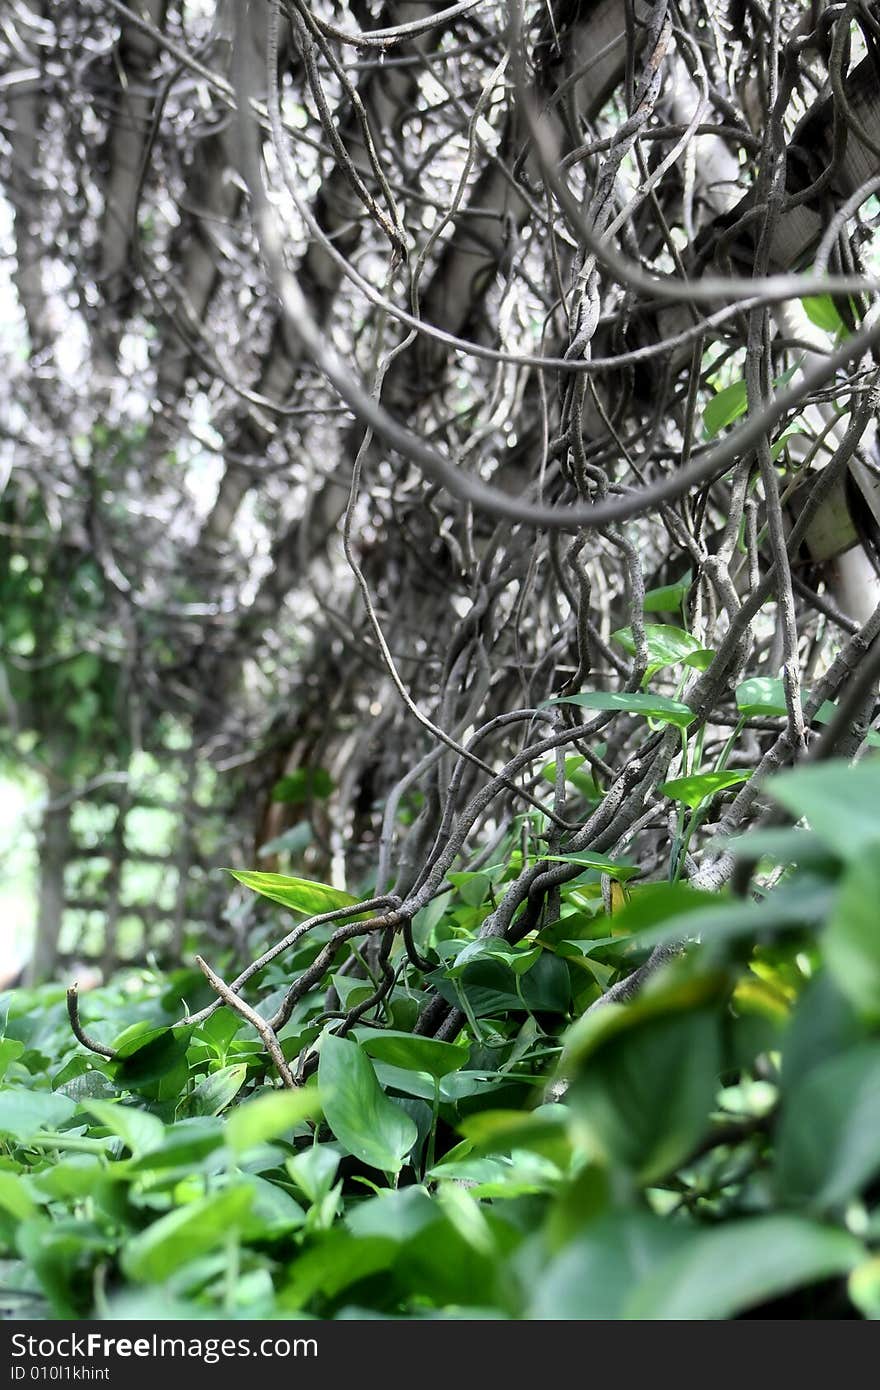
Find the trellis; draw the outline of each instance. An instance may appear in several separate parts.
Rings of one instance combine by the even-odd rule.
[[[219,920],[228,890],[220,867],[228,860],[223,809],[215,795],[206,798],[199,776],[200,764],[192,748],[150,755],[156,771],[148,776],[126,776],[71,800],[68,806],[68,841],[54,958],[43,962],[43,973],[54,973],[73,963],[99,967],[104,977],[121,964],[179,963],[191,938]],[[154,825],[152,838],[164,841],[157,847],[150,847],[151,834],[138,821],[146,813],[163,817],[162,833]],[[180,796],[166,795],[156,788],[173,780],[180,786]]]

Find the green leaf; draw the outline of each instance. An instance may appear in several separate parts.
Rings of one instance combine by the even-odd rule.
[[[614,1320],[620,1318],[626,1301],[646,1275],[687,1240],[688,1231],[647,1212],[623,1211],[603,1215],[594,1220],[555,1256],[537,1284],[527,1315],[531,1319],[552,1320]]]
[[[766,677],[751,677],[741,682],[736,689],[736,702],[741,714],[747,717],[781,717],[787,714],[782,679]]]
[[[319,1097],[313,1087],[291,1091],[266,1088],[265,1092],[236,1107],[226,1118],[226,1139],[230,1148],[238,1154],[286,1134],[305,1119],[314,1118],[320,1111]]]
[[[157,1117],[142,1109],[101,1100],[89,1100],[80,1107],[93,1115],[113,1134],[121,1138],[126,1146],[135,1157],[156,1148],[164,1141],[165,1127]]]
[[[220,1148],[223,1143],[223,1131],[220,1121],[212,1117],[190,1117],[177,1122],[166,1130],[166,1136],[161,1145],[141,1158],[129,1160],[128,1171],[132,1173],[143,1171],[152,1173],[177,1168],[195,1170],[209,1154]]]
[[[637,1172],[643,1181],[652,1181],[673,1170],[689,1153],[706,1130],[721,1067],[719,1020],[715,1011],[703,1008],[692,1012],[677,1012],[639,1018],[599,1041],[575,1074],[567,1099],[575,1117],[577,1128],[592,1155]],[[604,1012],[620,1007],[608,1004]]]
[[[704,434],[707,439],[715,437],[719,432],[745,413],[747,409],[747,386],[743,379],[719,390],[706,406],[703,415]]]
[[[551,952],[542,950],[531,969],[523,977],[521,987],[523,1001],[530,1011],[564,1014],[568,1011],[571,1000],[571,983],[568,969],[563,960]]]
[[[643,612],[674,612],[682,607],[693,582],[693,573],[689,571],[676,582],[649,590],[645,593],[643,605]]]
[[[880,921],[877,914],[880,901],[880,859],[874,852],[852,862],[844,875],[830,919],[821,939],[822,949],[829,970],[842,992],[859,1012],[874,1022],[880,1021]]]
[[[307,916],[317,915],[356,904],[358,900],[346,892],[318,882],[270,873],[253,871],[239,871],[228,869],[233,878],[264,897]]]
[[[28,1191],[22,1176],[11,1172],[0,1171],[0,1209],[6,1211],[17,1221],[24,1221],[34,1216],[37,1212],[37,1207]]]
[[[255,1190],[248,1184],[243,1183],[205,1197],[167,1214],[126,1242],[122,1250],[121,1261],[123,1270],[129,1278],[141,1282],[161,1282],[186,1264],[225,1243],[230,1233],[242,1224],[253,1203]]]
[[[848,1292],[851,1300],[865,1318],[876,1320],[880,1319],[880,1256],[875,1255],[865,1261],[852,1271],[848,1283]]]
[[[331,1129],[346,1151],[369,1165],[387,1173],[398,1173],[417,1138],[417,1126],[403,1108],[386,1097],[364,1052],[353,1042],[328,1034],[321,1042],[318,1075],[319,1086],[325,1117]]]
[[[578,694],[555,698],[545,703],[550,704],[572,704],[592,709],[637,714],[687,729],[697,716],[685,704],[659,695],[644,693],[612,692],[583,692]]]
[[[693,809],[723,790],[744,783],[752,774],[748,771],[712,772],[692,775],[667,782],[658,787],[660,792],[671,799],[681,801]]]
[[[604,874],[620,882],[625,882],[637,876],[641,872],[639,868],[625,860],[613,859],[598,853],[585,851],[569,854],[536,856],[534,858],[551,862],[564,862],[580,865],[587,869],[592,869]]]
[[[285,1160],[286,1168],[292,1180],[313,1204],[318,1204],[330,1191],[334,1183],[340,1160],[340,1152],[335,1144],[321,1143],[304,1150]]]
[[[17,1090],[2,1090],[0,1094],[0,1134],[11,1135],[16,1141],[25,1141],[42,1129],[54,1129],[72,1117],[76,1110],[76,1102],[58,1093]]]
[[[696,638],[682,629],[672,626],[656,624],[645,624],[645,631],[649,674],[666,666],[684,663],[703,669],[711,662],[714,652],[704,648]],[[613,638],[631,654],[635,654],[636,647],[632,627],[627,627],[612,633]]]
[[[459,1070],[468,1061],[469,1047],[465,1044],[454,1044],[401,1031],[358,1029],[357,1034],[358,1044],[369,1056],[387,1064],[419,1072],[427,1072],[438,1080],[446,1075]]]
[[[271,798],[274,802],[290,804],[301,804],[313,799],[326,799],[333,791],[333,782],[327,770],[321,767],[299,769],[281,778],[273,787]]]
[[[782,679],[765,677],[752,677],[742,682],[736,689],[737,704],[743,716],[784,717],[788,715]],[[810,723],[825,725],[835,716],[838,707],[836,703],[825,699],[812,716]],[[868,733],[866,741],[871,747],[880,745],[880,734],[873,730]],[[810,692],[802,691],[804,697]]]
[[[242,1224],[242,1235],[244,1240],[277,1240],[303,1225],[305,1220],[305,1214],[302,1208],[291,1195],[276,1183],[256,1174],[248,1173],[244,1180],[253,1192],[253,1203]]]
[[[623,1316],[630,1319],[673,1320],[729,1319],[748,1309],[800,1287],[849,1272],[863,1256],[862,1244],[845,1232],[791,1215],[777,1214],[723,1224],[693,1233],[678,1251],[659,1263],[625,1302]]]
[[[776,1168],[779,1191],[789,1200],[808,1200],[820,1208],[838,1206],[851,1197],[880,1171],[880,1042],[865,1042],[829,1059],[806,1074],[784,1100],[778,1135]]]
[[[556,1104],[546,1104],[533,1111],[501,1110],[483,1110],[469,1116],[460,1123],[459,1130],[473,1144],[472,1153],[474,1157],[486,1154],[508,1154],[515,1150],[524,1150],[544,1155],[563,1167],[570,1157],[571,1147],[568,1135],[569,1114],[567,1106]]]
[[[357,1237],[379,1236],[402,1243],[418,1236],[424,1228],[443,1218],[436,1203],[423,1186],[411,1186],[405,1188],[382,1192],[355,1207],[346,1214],[345,1225]]]
[[[866,757],[852,768],[843,761],[830,761],[800,768],[779,775],[769,781],[766,788],[768,795],[783,805],[797,818],[806,817],[813,830],[844,860],[856,859],[880,841],[880,761]]]
[[[215,1116],[228,1106],[243,1086],[247,1077],[247,1064],[240,1063],[223,1067],[208,1075],[196,1085],[190,1098],[190,1107],[194,1115],[203,1116]]]
[[[398,1246],[396,1242],[383,1236],[368,1236],[357,1238],[342,1230],[334,1230],[324,1237],[323,1241],[299,1257],[291,1266],[289,1283],[283,1291],[281,1297],[283,1306],[298,1308],[305,1306],[317,1293],[331,1298],[351,1285],[390,1266],[398,1253]]]
[[[1,1081],[11,1063],[19,1058],[25,1050],[24,1043],[14,1039],[5,1038],[0,1040],[0,1079]]]
[[[846,326],[837,309],[833,299],[829,294],[817,296],[809,296],[801,299],[801,303],[808,318],[814,325],[831,334],[848,333]]]
[[[486,873],[462,872],[448,874],[449,881],[458,889],[458,895],[466,905],[476,907],[480,906],[489,899],[492,887],[492,880]]]
[[[131,1089],[139,1089],[164,1080],[186,1063],[186,1053],[192,1028],[149,1027],[142,1031],[136,1024],[133,1029],[125,1031],[113,1045],[119,1059],[113,1064],[112,1073],[115,1079]]]

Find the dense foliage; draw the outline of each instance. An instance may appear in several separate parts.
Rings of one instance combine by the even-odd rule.
[[[0,403],[0,775],[33,793],[34,908],[22,978],[0,1012],[0,1217],[6,1312],[38,1315],[598,1318],[880,1313],[880,1016],[878,679],[880,675],[880,254],[880,6],[770,0],[250,0],[16,0],[0,38]]]
[[[117,1054],[112,1061],[84,1051],[71,1037],[61,988],[17,992],[3,1001],[0,1192],[7,1312],[60,1316],[673,1318],[880,1315],[880,941],[876,928],[880,834],[880,764],[870,761],[854,769],[832,762],[780,776],[770,787],[778,806],[807,814],[811,826],[748,833],[732,846],[753,890],[741,896],[706,894],[676,882],[640,885],[633,867],[585,855],[582,872],[562,889],[559,918],[517,946],[477,935],[494,898],[519,870],[515,836],[480,873],[466,873],[413,924],[424,976],[395,948],[393,989],[341,1037],[335,1019],[369,996],[373,987],[347,973],[356,948],[343,943],[334,954],[330,1007],[324,987],[305,990],[278,1034],[285,1059],[311,1075],[297,1089],[280,1088],[262,1044],[240,1016],[223,1005],[193,1024],[179,1021],[213,998],[197,970],[123,976],[89,996],[86,1027]],[[302,980],[334,927],[317,924],[284,959],[263,969],[244,991],[268,1019],[293,981]],[[588,1010],[598,992],[660,942],[686,947],[653,976],[636,1001]],[[468,1023],[453,1043],[412,1033],[421,992],[428,982],[462,1007]],[[309,911],[318,890],[299,880],[254,875],[257,888]]]

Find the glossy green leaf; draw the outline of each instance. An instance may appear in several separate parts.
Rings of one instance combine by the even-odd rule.
[[[740,683],[736,691],[737,706],[744,717],[785,717],[787,713],[783,683],[781,679],[766,677],[751,677]],[[822,725],[829,723],[837,711],[837,703],[825,699],[812,716],[810,723]],[[880,734],[872,730],[867,735],[867,743],[871,746],[880,746]],[[804,690],[801,695],[806,698],[809,692]]]
[[[318,1077],[324,1115],[332,1131],[347,1152],[373,1167],[388,1173],[398,1173],[417,1138],[416,1125],[404,1109],[384,1095],[368,1058],[356,1043],[328,1034],[321,1042]]]
[[[135,1157],[158,1147],[164,1140],[165,1128],[161,1120],[142,1108],[97,1100],[90,1100],[81,1106],[97,1119],[101,1125],[120,1138]]]
[[[573,704],[589,709],[637,714],[681,727],[687,729],[696,717],[686,704],[659,695],[644,693],[614,692],[583,692],[578,694],[552,699],[548,704]]]
[[[703,416],[704,434],[706,438],[713,438],[723,429],[745,413],[747,409],[747,388],[745,380],[739,380],[719,390],[704,409]]]
[[[797,818],[805,817],[812,828],[840,857],[847,860],[857,858],[864,852],[871,852],[880,841],[880,760],[869,757],[852,767],[841,761],[828,761],[781,774],[769,780],[766,788],[768,796],[783,805]]]
[[[673,612],[681,608],[693,583],[693,572],[689,571],[676,582],[649,590],[645,593],[643,605],[643,612]]]
[[[779,1130],[776,1168],[779,1191],[789,1200],[808,1200],[819,1208],[837,1207],[856,1193],[880,1171],[880,1041],[859,1044],[827,1060],[806,1074],[784,1099]]]
[[[787,715],[783,683],[781,679],[768,677],[751,677],[739,683],[736,689],[736,704],[741,713],[747,717],[778,717]]]
[[[757,1305],[805,1285],[848,1273],[861,1259],[864,1247],[848,1233],[791,1215],[778,1214],[728,1222],[692,1233],[679,1250],[658,1263],[624,1303],[623,1316],[630,1319],[673,1320],[729,1319]]]
[[[25,1221],[37,1213],[37,1207],[33,1200],[21,1175],[10,1172],[0,1171],[0,1210],[6,1211],[17,1221]]]
[[[682,629],[673,626],[657,624],[645,624],[645,633],[649,674],[670,665],[687,664],[703,670],[711,662],[714,652],[704,648],[696,638]],[[613,638],[631,654],[635,654],[636,647],[632,627],[627,627],[612,633]]]
[[[529,1318],[544,1320],[615,1320],[621,1317],[626,1303],[646,1276],[688,1239],[689,1232],[645,1211],[620,1211],[601,1216],[576,1235],[550,1263],[534,1288],[528,1310]]]
[[[591,1153],[638,1173],[644,1182],[654,1180],[669,1172],[684,1159],[707,1129],[721,1065],[719,1022],[715,1011],[701,1009],[644,1017],[599,1041],[574,1074],[568,1097],[579,1132]]]
[[[829,969],[841,991],[859,1011],[874,1022],[880,1020],[880,906],[880,855],[875,852],[866,854],[850,864],[844,877],[831,915],[822,937],[822,950]]]
[[[809,296],[801,299],[801,303],[808,318],[814,325],[831,334],[836,334],[840,332],[848,332],[831,295]]]
[[[296,1090],[278,1090],[270,1088],[232,1110],[226,1118],[226,1137],[228,1145],[239,1154],[258,1145],[280,1137],[288,1136],[293,1128],[307,1119],[316,1117],[320,1112],[319,1098],[314,1088],[304,1087]]]
[[[127,1241],[123,1248],[121,1258],[122,1268],[128,1277],[139,1282],[157,1282],[165,1280],[187,1263],[226,1243],[228,1236],[241,1226],[253,1203],[254,1191],[246,1182],[209,1195],[170,1212]]]
[[[444,1218],[424,1186],[411,1186],[393,1191],[384,1191],[354,1207],[346,1217],[346,1227],[357,1237],[371,1237],[378,1236],[401,1243],[418,1236],[426,1227]]]
[[[565,854],[551,854],[540,856],[543,861],[573,863],[587,869],[593,869],[620,882],[625,882],[639,875],[640,871],[638,867],[625,860],[614,859],[604,855],[587,851]]]
[[[397,1242],[381,1235],[373,1236],[355,1237],[341,1230],[335,1230],[324,1237],[322,1241],[297,1258],[290,1267],[289,1283],[281,1295],[284,1305],[293,1308],[301,1308],[318,1293],[331,1298],[360,1280],[387,1268],[393,1263],[398,1251]]]
[[[55,1129],[73,1116],[77,1107],[74,1101],[62,1094],[16,1089],[0,1090],[0,1134],[8,1135],[18,1141],[24,1141],[42,1129]]]
[[[190,1109],[194,1115],[205,1116],[216,1116],[230,1104],[246,1081],[248,1070],[246,1063],[239,1063],[225,1066],[203,1078],[195,1087],[190,1098]]]
[[[438,1079],[462,1068],[468,1060],[469,1048],[467,1044],[455,1044],[400,1031],[359,1029],[356,1034],[359,1045],[369,1056],[387,1064],[419,1072],[426,1072]]]
[[[880,1256],[875,1255],[865,1260],[852,1271],[848,1281],[848,1291],[850,1299],[864,1317],[873,1320],[880,1320]]]
[[[4,1077],[9,1066],[21,1056],[25,1049],[23,1043],[15,1039],[3,1038],[0,1042],[0,1081]]]
[[[239,871],[228,869],[229,873],[238,881],[258,894],[306,916],[318,915],[355,904],[359,901],[350,894],[319,882],[271,873],[252,871]]]
[[[175,1071],[186,1064],[186,1053],[192,1028],[148,1028],[142,1032],[127,1031],[113,1045],[119,1059],[113,1065],[113,1074],[118,1083],[132,1089],[147,1087],[173,1075]]]
[[[732,771],[728,772],[710,772],[698,774],[672,780],[661,785],[658,790],[671,799],[683,802],[694,809],[721,791],[740,785],[749,779],[752,773],[745,771]]]

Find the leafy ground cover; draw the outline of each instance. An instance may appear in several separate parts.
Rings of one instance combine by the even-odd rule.
[[[767,786],[778,807],[809,822],[754,831],[733,842],[740,893],[707,894],[676,880],[642,885],[632,867],[584,856],[583,872],[562,888],[558,918],[516,945],[477,934],[500,890],[521,868],[515,837],[485,871],[450,876],[450,886],[413,923],[423,971],[395,944],[393,989],[357,1018],[375,987],[351,968],[358,942],[340,943],[328,978],[301,994],[277,1038],[301,1085],[284,1088],[255,1028],[224,1005],[187,1024],[218,1000],[200,970],[123,973],[82,1000],[83,1027],[114,1056],[87,1051],[70,1032],[63,984],[7,993],[0,1009],[0,1231],[3,1312],[16,1317],[240,1317],[725,1318],[743,1315],[880,1316],[880,763],[870,758],[853,768],[831,762],[784,774]],[[265,1020],[326,947],[334,924],[316,927],[252,978],[243,992]],[[684,946],[629,1002],[589,1006],[663,942]],[[446,1041],[412,1032],[429,989],[460,1008],[466,1022]],[[250,884],[271,897],[270,943],[291,926],[279,882],[254,874]]]

